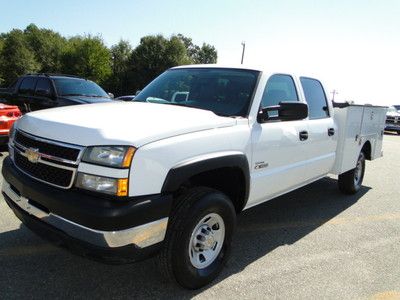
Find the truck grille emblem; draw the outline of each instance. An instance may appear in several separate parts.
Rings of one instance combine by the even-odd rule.
[[[29,162],[33,163],[37,163],[39,161],[40,155],[38,151],[40,150],[38,149],[33,148],[29,148],[25,150],[25,154]]]

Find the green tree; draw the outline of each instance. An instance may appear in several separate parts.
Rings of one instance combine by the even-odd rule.
[[[62,71],[62,66],[61,62],[63,51],[66,45],[66,39],[61,36],[60,34],[48,29],[39,29],[35,24],[30,24],[24,31],[25,36],[28,43],[30,47],[34,53],[37,61],[40,65],[40,72],[51,72],[56,73]]]
[[[157,35],[155,36],[146,36],[142,38],[139,45],[134,49],[130,58],[131,71],[130,82],[130,87],[132,91],[143,88],[148,83],[167,69],[171,67],[179,65],[190,64],[191,60],[189,57],[185,46],[181,39],[176,36],[167,39],[161,35]]]
[[[2,50],[4,46],[4,39],[6,39],[2,36],[4,35],[0,35],[0,86],[2,86],[4,82],[4,80],[3,75],[1,71],[3,66],[2,59],[3,55],[2,57]]]
[[[103,41],[100,37],[88,35],[83,37],[79,36],[73,37],[68,40],[65,52],[64,52],[62,60],[62,68],[63,72],[87,78],[100,83],[104,83],[112,73],[111,66],[111,55],[109,49],[105,46]]]
[[[115,95],[120,95],[128,93],[128,87],[129,65],[129,59],[132,52],[132,48],[129,42],[124,40],[119,40],[118,44],[111,46],[112,70],[112,75],[109,79],[106,85],[108,90],[112,91]]]
[[[187,50],[187,53],[192,62],[192,63],[199,64],[215,64],[217,61],[217,52],[214,46],[204,43],[203,43],[202,47],[198,47],[200,46],[194,44],[191,38],[186,37],[181,34],[179,34],[175,36],[182,41],[185,46]]]
[[[1,54],[2,57],[0,71],[2,75],[0,77],[4,78],[5,85],[11,84],[17,77],[26,73],[35,72],[40,69],[40,64],[36,61],[35,56],[28,44],[25,38],[24,33],[20,30],[14,29],[7,34],[4,39]]]
[[[217,52],[214,46],[204,43],[203,43],[202,47],[199,49],[197,53],[194,62],[200,64],[213,64],[217,63]]]

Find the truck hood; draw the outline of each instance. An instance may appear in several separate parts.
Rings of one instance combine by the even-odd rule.
[[[386,116],[395,117],[400,117],[400,113],[396,112],[387,112]]]
[[[209,129],[232,126],[236,124],[236,119],[218,116],[211,111],[171,105],[135,102],[110,102],[108,103],[92,104],[63,107],[38,111],[26,114],[18,121],[17,128],[34,135],[54,140],[83,146],[100,145],[131,145],[138,147],[148,143],[170,137]]]

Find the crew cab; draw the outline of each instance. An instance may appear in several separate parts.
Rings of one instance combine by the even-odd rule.
[[[70,75],[54,74],[28,74],[18,78],[9,88],[0,90],[0,97],[8,104],[19,106],[20,112],[25,113],[37,110],[69,105],[93,103],[106,102],[112,101],[109,95],[102,88],[92,81],[74,76]]]
[[[339,188],[346,194],[356,194],[362,186],[366,160],[373,160],[382,156],[382,142],[386,107],[352,105],[345,103],[333,105],[327,98],[321,82],[313,78],[285,73],[276,73],[258,68],[226,67],[215,65],[195,65],[169,69],[144,88],[131,102],[118,102],[65,107],[28,113],[16,122],[10,137],[9,156],[4,160],[2,172],[4,178],[2,190],[5,200],[17,216],[34,231],[59,241],[74,252],[113,263],[139,260],[157,254],[165,274],[186,288],[195,289],[210,283],[220,272],[229,254],[237,215],[244,210],[332,174],[338,175]]]

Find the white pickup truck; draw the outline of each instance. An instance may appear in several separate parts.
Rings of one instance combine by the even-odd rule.
[[[319,80],[282,73],[275,73],[255,68],[200,65],[173,68],[163,73],[139,93],[133,102],[120,102],[84,105],[51,109],[29,113],[16,122],[10,136],[9,155],[4,161],[2,171],[4,179],[2,189],[5,200],[18,217],[29,227],[48,238],[59,241],[74,252],[113,263],[139,260],[157,253],[160,260],[160,265],[167,275],[186,288],[198,288],[211,282],[221,270],[228,256],[237,215],[242,211],[317,180],[331,173],[338,175],[339,188],[346,193],[355,194],[362,185],[366,161],[381,157],[382,142],[386,108],[345,104],[334,108]]]

